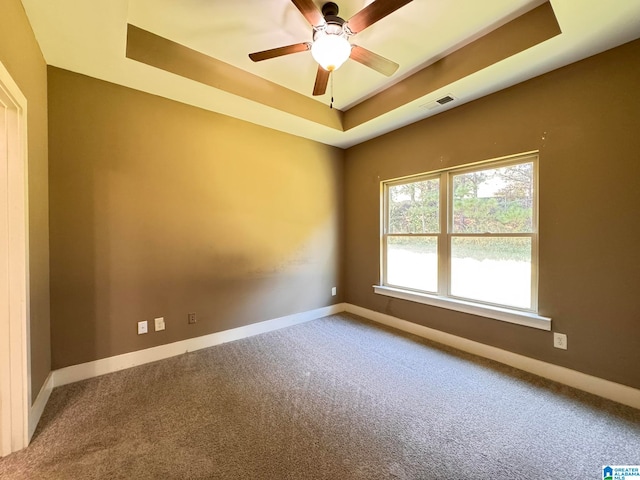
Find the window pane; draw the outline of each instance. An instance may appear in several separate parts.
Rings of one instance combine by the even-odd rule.
[[[533,222],[533,162],[503,167],[483,170],[453,176],[453,233],[531,233]]]
[[[437,292],[438,267],[437,250],[437,237],[429,237],[410,238],[405,237],[387,237],[387,284],[402,287],[431,292]]]
[[[498,304],[524,308],[531,308],[531,238],[487,238],[453,237],[451,245],[451,294],[455,296]]]
[[[388,233],[439,233],[439,178],[388,187],[388,204],[389,210]]]

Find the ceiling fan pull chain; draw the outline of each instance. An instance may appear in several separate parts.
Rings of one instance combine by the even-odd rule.
[[[331,88],[331,98],[330,109],[334,108],[333,107],[334,98],[333,95],[333,72],[330,72]]]

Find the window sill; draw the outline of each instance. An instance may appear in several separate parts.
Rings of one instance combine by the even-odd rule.
[[[432,295],[414,292],[391,287],[374,285],[374,292],[378,294],[411,301],[424,304],[457,311],[530,327],[550,331],[551,329],[551,318],[545,317],[532,313],[485,305],[455,299],[439,297]]]

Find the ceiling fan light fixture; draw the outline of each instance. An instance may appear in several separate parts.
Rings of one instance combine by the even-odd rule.
[[[351,53],[351,45],[347,39],[343,34],[337,34],[318,32],[314,39],[311,49],[312,56],[321,67],[330,72],[338,69],[349,57]]]

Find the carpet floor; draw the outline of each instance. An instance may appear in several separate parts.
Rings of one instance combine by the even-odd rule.
[[[356,316],[340,314],[54,389],[30,447],[0,459],[0,479],[335,479],[602,479],[602,465],[640,465],[640,411],[617,404],[526,373],[373,324]]]

